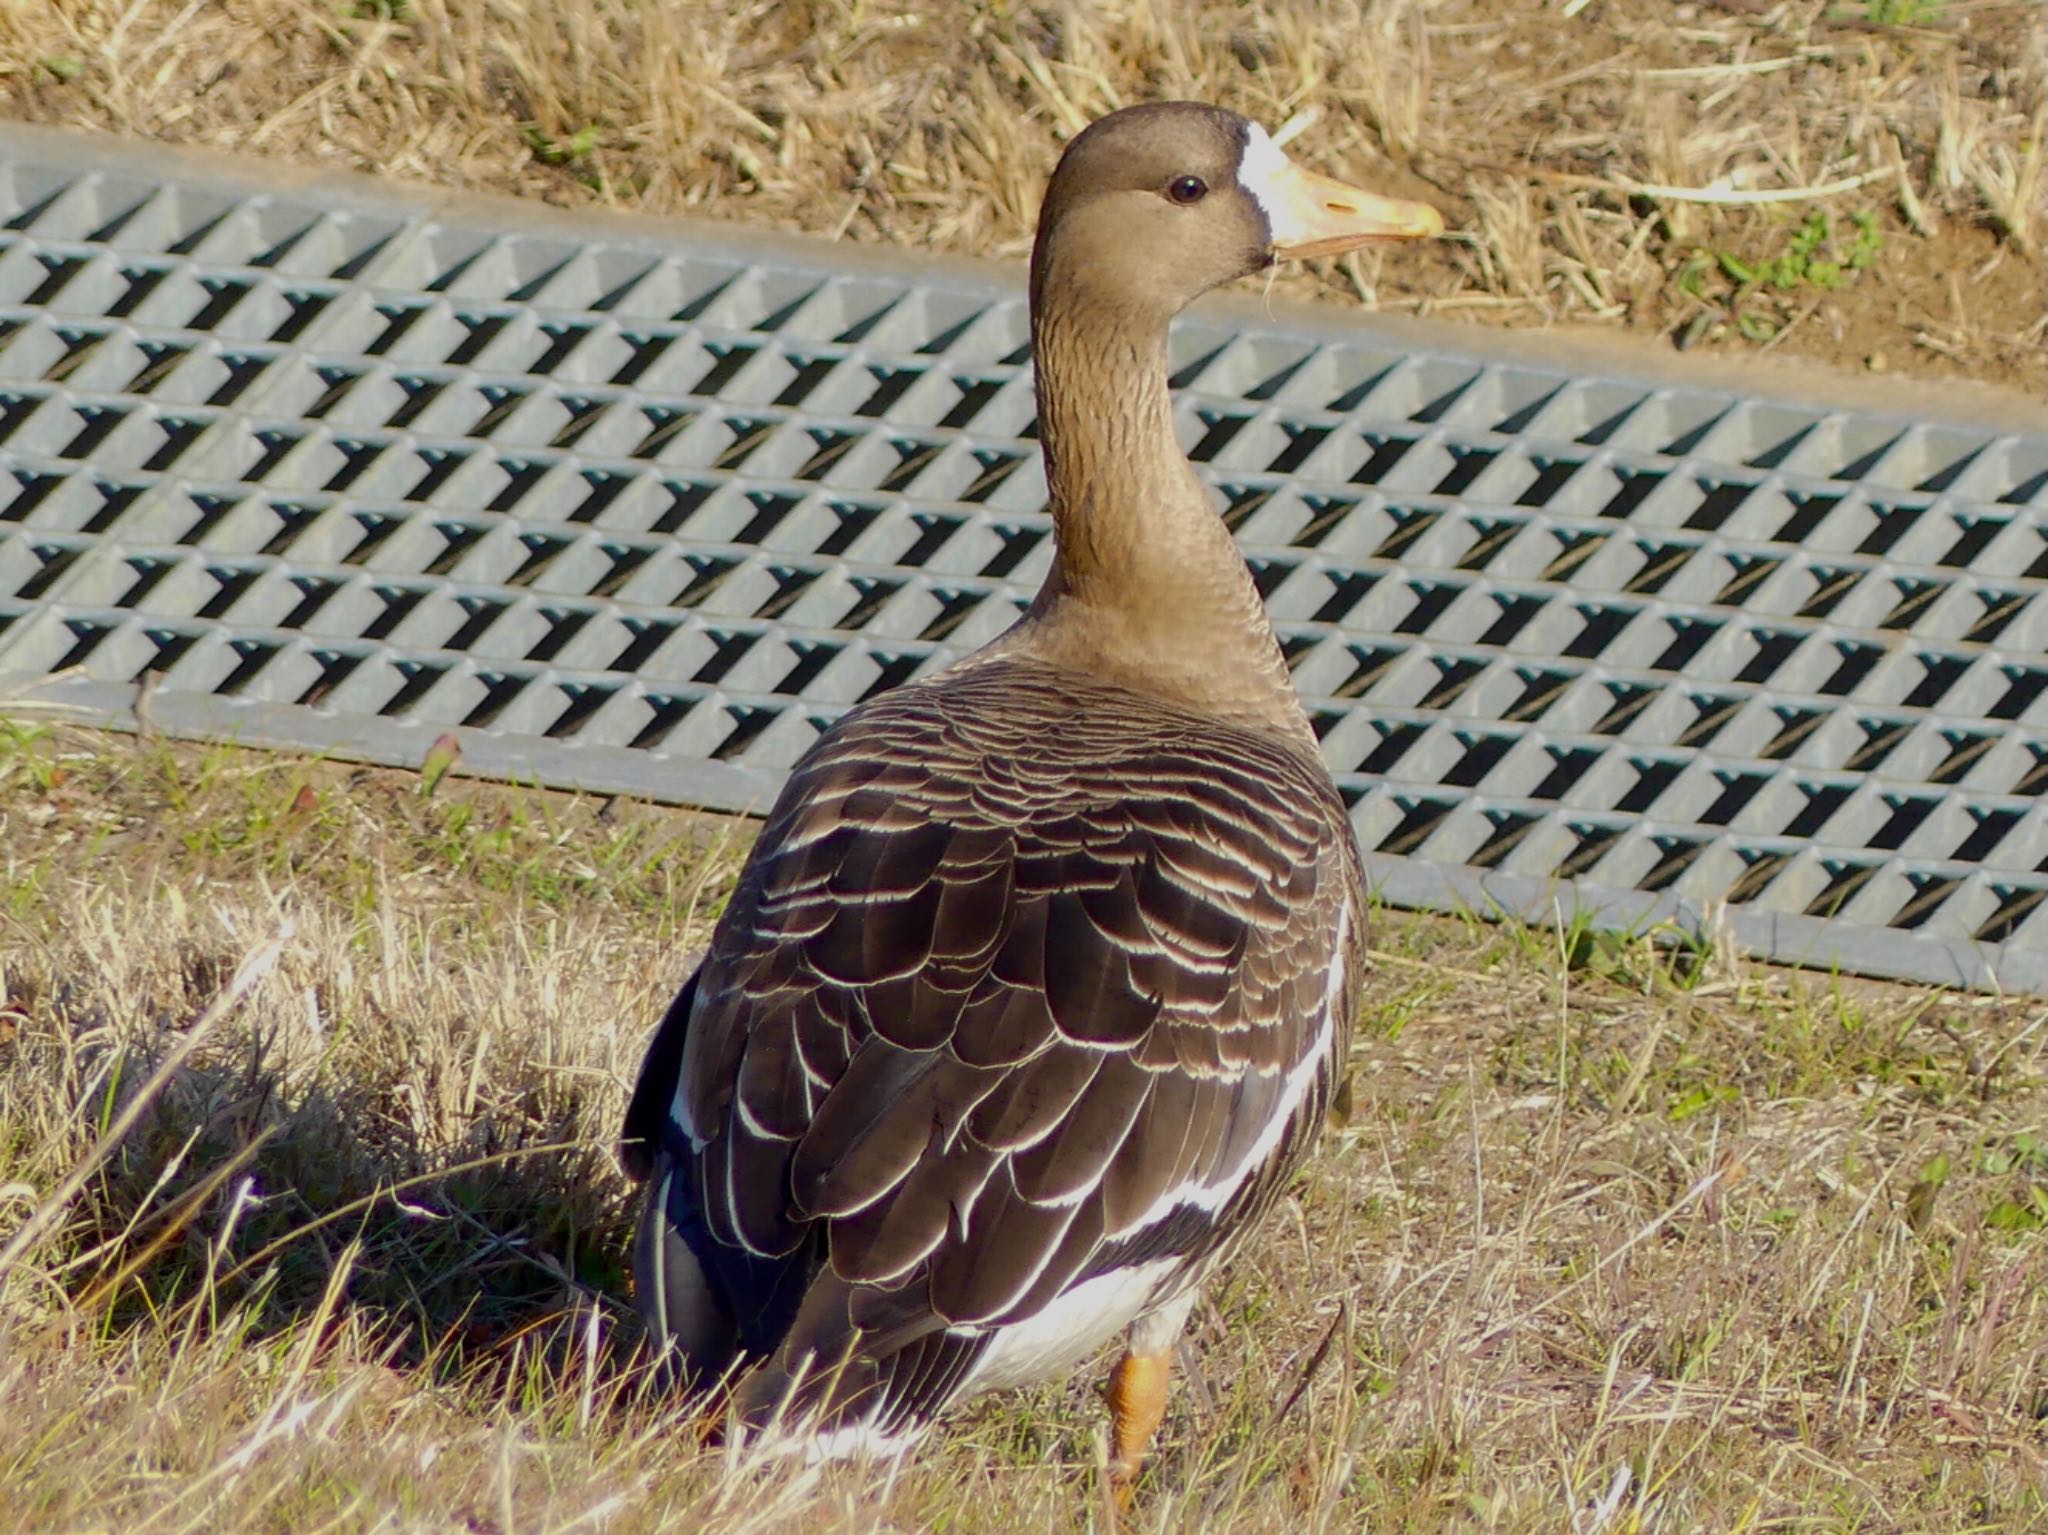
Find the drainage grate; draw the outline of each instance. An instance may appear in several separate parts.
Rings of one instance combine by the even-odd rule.
[[[449,728],[480,772],[734,808],[758,807],[836,713],[1000,632],[1034,590],[1050,554],[1017,276],[720,230],[568,219],[504,205],[455,209],[351,181],[264,191],[283,172],[125,152],[0,129],[0,672],[128,724],[140,699],[162,729],[414,763]],[[1415,344],[1345,315],[1269,320],[1228,302],[1188,318],[1174,340],[1185,438],[1250,558],[1382,889],[1395,901],[1546,911],[1573,900],[1608,922],[1698,921],[1707,902],[1730,901],[1735,937],[1772,957],[1964,984],[2048,987],[2048,519],[2048,433],[1975,429],[1490,359],[1464,331]]]

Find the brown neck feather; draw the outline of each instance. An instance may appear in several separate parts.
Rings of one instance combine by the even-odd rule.
[[[1175,438],[1168,387],[1167,334],[1171,308],[1115,299],[1083,282],[1062,283],[1056,255],[1042,250],[1034,271],[1033,336],[1039,421],[1056,536],[1054,568],[1015,637],[1026,652],[1222,718],[1283,731],[1312,746],[1312,736],[1250,572]]]

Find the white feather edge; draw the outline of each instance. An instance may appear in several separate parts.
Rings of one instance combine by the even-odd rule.
[[[1282,1134],[1303,1103],[1334,1041],[1337,1012],[1345,983],[1347,947],[1352,915],[1349,901],[1340,911],[1329,974],[1315,1040],[1290,1072],[1281,1100],[1239,1163],[1213,1182],[1189,1182],[1167,1189],[1118,1236],[1127,1237],[1170,1217],[1176,1210],[1190,1207],[1210,1214],[1222,1209],[1250,1176],[1274,1153]],[[704,1145],[684,1110],[681,1083],[687,1075],[688,1047],[686,1043],[684,1071],[678,1073],[678,1087],[669,1110],[679,1129],[697,1151]],[[741,1101],[740,1116],[752,1134],[765,1135]],[[841,1214],[857,1213],[894,1187],[893,1183],[877,1189],[872,1199]],[[1085,1186],[1057,1204],[1074,1205],[1084,1198],[1092,1186]],[[727,1186],[727,1201],[735,1201],[737,1191]],[[1006,1148],[1012,1154],[1029,1148],[1022,1145]],[[1057,1131],[1056,1122],[1046,1133]]]
[[[1348,900],[1340,912],[1330,970],[1316,1036],[1311,1046],[1289,1073],[1281,1100],[1240,1162],[1214,1182],[1181,1184],[1164,1191],[1153,1204],[1117,1236],[1126,1237],[1167,1218],[1181,1207],[1192,1207],[1211,1214],[1223,1208],[1250,1176],[1272,1156],[1287,1125],[1300,1110],[1333,1044],[1345,982],[1351,908]]]

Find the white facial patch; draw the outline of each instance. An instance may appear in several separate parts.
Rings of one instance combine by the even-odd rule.
[[[1281,188],[1286,174],[1293,164],[1261,125],[1252,122],[1247,124],[1247,139],[1238,170],[1238,183],[1258,205],[1277,238],[1283,221]]]

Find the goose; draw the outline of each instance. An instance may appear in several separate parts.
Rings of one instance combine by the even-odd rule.
[[[974,654],[851,709],[818,738],[775,800],[702,960],[654,1033],[625,1116],[621,1162],[646,1188],[634,1259],[637,1305],[672,1377],[715,1396],[726,1425],[816,1457],[901,1454],[953,1402],[1071,1372],[1120,1334],[1126,1347],[1110,1378],[1112,1486],[1135,1479],[1167,1407],[1170,1353],[1206,1280],[1285,1190],[1325,1112],[1358,999],[1364,922],[1360,852],[1246,565],[1175,439],[1168,386],[1168,323],[1198,294],[1272,263],[1442,232],[1435,209],[1359,191],[1298,167],[1255,122],[1203,104],[1128,107],[1074,137],[1050,179],[1032,255],[1029,290],[1037,404],[1055,544],[1050,573],[1017,624]]]

